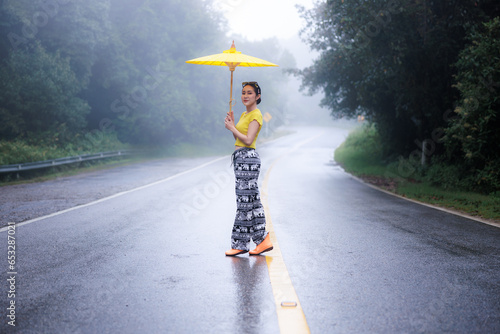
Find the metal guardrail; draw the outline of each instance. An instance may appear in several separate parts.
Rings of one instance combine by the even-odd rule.
[[[104,152],[93,154],[81,155],[77,156],[60,158],[56,159],[18,164],[4,165],[0,165],[0,173],[16,172],[30,170],[52,167],[66,164],[70,164],[84,161],[95,160],[132,154],[135,151],[129,150],[123,150],[117,151]]]

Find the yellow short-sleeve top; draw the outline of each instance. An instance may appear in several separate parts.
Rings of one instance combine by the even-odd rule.
[[[263,117],[259,109],[255,109],[248,113],[246,112],[243,112],[236,126],[237,130],[247,136],[249,124],[254,120],[258,122],[260,126],[254,139],[251,145],[245,145],[238,137],[235,143],[236,146],[247,147],[255,149],[256,147],[256,141],[263,123]]]

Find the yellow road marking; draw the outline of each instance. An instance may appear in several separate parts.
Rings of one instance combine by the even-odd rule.
[[[309,327],[304,313],[298,297],[296,293],[281,253],[280,247],[274,230],[267,200],[269,176],[275,164],[285,156],[297,149],[301,146],[315,139],[324,133],[321,133],[300,143],[295,146],[291,150],[275,160],[269,168],[264,178],[261,193],[262,203],[264,207],[266,218],[266,227],[269,232],[270,238],[274,247],[272,251],[266,254],[266,259],[277,312],[279,326],[281,333],[310,333]]]

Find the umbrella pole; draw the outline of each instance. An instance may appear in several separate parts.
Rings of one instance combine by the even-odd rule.
[[[230,113],[232,110],[232,102],[233,98],[232,100],[233,84],[233,75],[234,69],[230,69],[231,73],[230,90],[230,94],[229,109]]]
[[[235,69],[236,68],[231,66],[229,69],[230,69],[231,75],[230,95],[229,108],[229,112],[230,116],[233,120],[234,123],[234,118],[232,110],[233,102],[232,94],[233,92],[233,73]]]

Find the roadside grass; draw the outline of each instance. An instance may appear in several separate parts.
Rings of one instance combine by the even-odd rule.
[[[48,160],[66,157],[110,151],[129,149],[129,145],[120,142],[114,133],[99,133],[99,136],[95,136],[95,140],[92,141],[82,136],[75,136],[71,142],[63,143],[56,137],[37,140],[35,137],[29,140],[25,139],[17,139],[12,141],[0,140],[0,165],[5,165],[32,162]]]
[[[500,222],[500,198],[492,195],[486,195],[468,192],[444,190],[426,183],[413,184],[404,182],[398,186],[397,193],[403,196],[427,203],[456,210],[473,216],[477,216],[493,220]]]
[[[5,165],[41,161],[73,156],[103,152],[120,150],[131,149],[130,145],[124,144],[119,141],[115,133],[109,133],[99,132],[87,137],[79,135],[74,136],[71,141],[64,141],[60,139],[58,135],[46,136],[42,138],[18,139],[12,141],[0,140],[0,165]],[[125,156],[100,160],[86,161],[73,164],[64,165],[35,170],[31,170],[13,173],[8,173],[0,174],[0,186],[11,184],[38,182],[63,176],[75,175],[81,172],[108,168],[117,164],[123,164],[136,158],[127,155]]]
[[[413,173],[409,178],[402,178],[397,171],[398,162],[386,163],[382,160],[380,144],[376,130],[373,126],[357,127],[336,150],[334,156],[335,160],[348,172],[360,178],[369,183],[407,198],[457,211],[497,222],[500,222],[500,197],[499,193],[488,195],[465,191],[445,189],[433,184],[424,176],[418,172]]]

